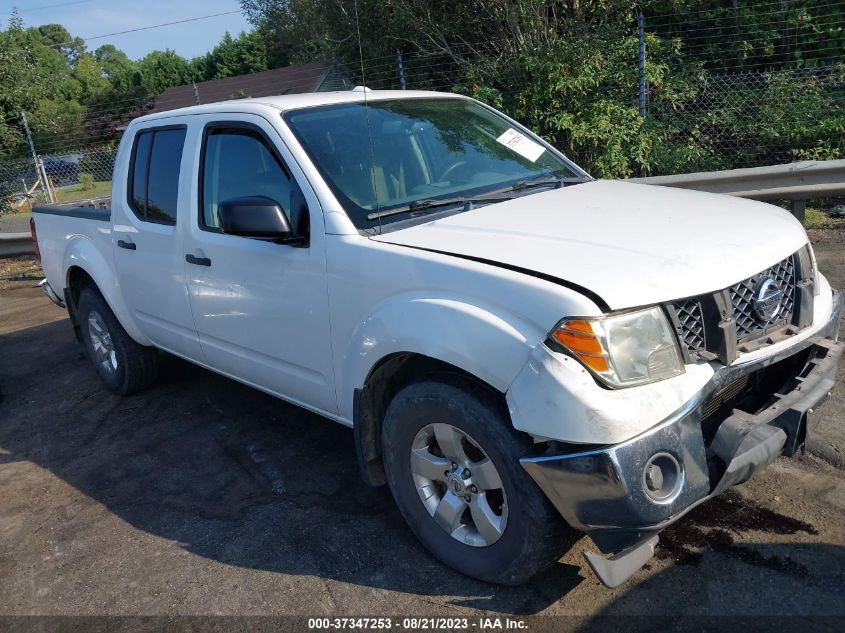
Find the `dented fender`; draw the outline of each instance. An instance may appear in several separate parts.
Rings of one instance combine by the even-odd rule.
[[[514,427],[537,437],[579,444],[613,444],[625,441],[652,427],[680,408],[705,386],[715,372],[709,364],[687,365],[685,373],[670,379],[651,384],[621,389],[610,389],[599,385],[590,373],[574,358],[553,351],[544,345],[538,345],[532,352],[526,364],[505,394]]]
[[[354,331],[342,366],[340,392],[351,396],[341,402],[341,412],[350,416],[352,407],[351,394],[364,384],[372,369],[383,359],[397,353],[415,353],[440,360],[471,373],[497,390],[505,392],[526,361],[535,341],[542,336],[542,329],[512,314],[504,313],[495,307],[469,304],[454,297],[430,296],[409,293],[392,297],[380,305]]]

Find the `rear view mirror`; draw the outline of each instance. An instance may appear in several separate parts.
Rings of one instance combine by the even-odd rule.
[[[223,233],[245,237],[272,239],[282,241],[291,240],[294,236],[289,220],[280,204],[273,199],[263,196],[248,196],[229,199],[220,202],[218,208],[218,215],[220,228]]]

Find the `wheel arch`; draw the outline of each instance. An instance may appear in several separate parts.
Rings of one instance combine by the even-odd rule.
[[[381,445],[381,431],[384,417],[390,402],[401,389],[416,380],[428,375],[451,375],[470,381],[484,389],[501,401],[506,412],[505,394],[480,378],[461,368],[442,360],[414,352],[394,352],[380,359],[372,368],[362,386],[354,391],[353,427],[356,455],[362,477],[371,487],[386,484]]]
[[[116,275],[115,269],[88,239],[73,239],[67,248],[64,259],[64,286],[63,290],[67,308],[79,340],[79,336],[76,309],[78,305],[79,294],[86,285],[94,288],[104,299],[121,325],[133,340],[143,345],[151,345],[150,341],[142,334],[133,320],[124,301]]]

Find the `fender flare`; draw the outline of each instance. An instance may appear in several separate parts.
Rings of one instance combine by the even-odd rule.
[[[504,394],[525,365],[532,350],[546,336],[541,327],[498,306],[471,304],[454,297],[442,296],[422,296],[415,294],[394,296],[381,303],[354,330],[340,364],[341,368],[338,383],[339,409],[341,417],[353,419],[355,391],[362,388],[373,370],[383,359],[397,354],[412,353],[435,359],[456,367]]]
[[[69,281],[70,271],[74,268],[79,268],[92,278],[98,289],[122,326],[133,340],[142,345],[151,345],[150,341],[141,333],[131,316],[122,294],[114,267],[85,235],[75,235],[68,240],[63,259],[63,279],[65,288],[69,288]]]

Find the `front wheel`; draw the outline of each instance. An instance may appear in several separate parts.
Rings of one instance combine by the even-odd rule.
[[[399,392],[388,407],[383,428],[383,453],[388,482],[403,517],[424,545],[441,561],[467,575],[489,582],[508,585],[520,584],[556,560],[574,543],[578,535],[562,519],[518,462],[519,458],[528,454],[532,446],[531,438],[513,429],[503,403],[485,389],[467,380],[450,375],[411,384]]]
[[[102,381],[112,392],[122,395],[127,395],[138,391],[154,383],[158,374],[157,354],[155,349],[138,344],[126,332],[100,293],[91,287],[86,287],[80,292],[77,313],[83,340],[88,356]]]

